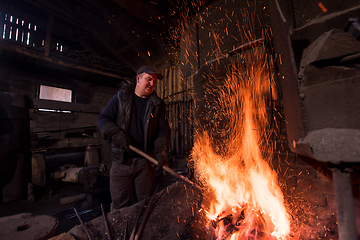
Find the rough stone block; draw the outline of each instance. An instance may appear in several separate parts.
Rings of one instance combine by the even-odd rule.
[[[293,166],[287,166],[281,165],[281,169],[280,167],[278,175],[281,178],[285,178],[296,177],[296,170],[295,172]]]
[[[305,178],[297,178],[297,187],[298,191],[313,191],[312,188],[312,180]]]
[[[298,172],[297,176],[299,179],[303,178],[312,179],[316,179],[317,175],[316,173],[316,169],[313,168],[309,166],[297,166],[296,168]]]
[[[334,193],[334,187],[332,182],[327,182],[319,180],[312,180],[311,183],[311,191],[326,194],[333,195]]]
[[[324,207],[327,206],[326,198],[325,198],[324,194],[317,193],[311,192],[305,192],[304,195],[304,199],[313,205],[318,206]]]
[[[289,152],[280,152],[282,153],[278,153],[277,155],[280,162],[280,164],[287,165],[297,165],[297,161],[296,154]]]
[[[332,176],[330,176],[326,173],[320,172],[321,171],[316,171],[317,178],[322,181],[329,182],[333,181],[332,180]]]
[[[327,207],[319,207],[315,208],[315,212],[316,216],[320,219],[327,219],[336,214],[336,212],[332,211],[334,210],[330,208],[326,206]]]
[[[336,200],[334,195],[325,195],[327,203],[328,206],[332,209],[336,209]]]

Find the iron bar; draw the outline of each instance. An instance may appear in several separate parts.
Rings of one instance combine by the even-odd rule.
[[[111,240],[110,230],[107,222],[107,218],[105,213],[103,207],[102,203],[100,204],[102,212],[104,218],[104,222],[106,230],[107,238],[109,240]]]
[[[137,226],[139,222],[143,211],[148,200],[150,193],[149,193],[147,197],[146,197],[142,206],[141,207],[139,214],[136,219],[134,229],[133,229],[130,237],[129,240],[134,240],[135,235],[137,230]]]
[[[191,181],[187,178],[178,173],[172,169],[165,165],[163,166],[163,170],[164,170],[169,173],[173,176],[184,182],[188,184],[192,187],[197,190],[201,193],[201,189],[200,186],[195,183]],[[145,158],[156,165],[158,165],[158,161],[142,151],[131,145],[128,147],[133,151],[137,153]]]
[[[148,215],[150,214],[151,208],[153,204],[156,194],[159,184],[156,188],[156,189],[153,195],[150,200],[148,205],[144,216],[142,220],[141,224],[137,233],[136,232],[135,240],[138,240],[141,234],[147,219]]]
[[[82,226],[84,230],[87,235],[89,240],[92,240],[86,227],[84,223],[80,217],[76,209],[77,208],[73,208]]]

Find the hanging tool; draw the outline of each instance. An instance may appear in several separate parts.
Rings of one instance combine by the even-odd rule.
[[[172,169],[165,165],[164,164],[163,169],[167,172],[171,174],[171,175],[184,182],[188,184],[192,187],[197,190],[201,193],[201,189],[200,186],[195,183],[191,181],[187,178],[178,173]],[[133,151],[137,153],[145,158],[149,161],[156,165],[158,165],[158,161],[150,156],[144,152],[131,145],[128,147]]]

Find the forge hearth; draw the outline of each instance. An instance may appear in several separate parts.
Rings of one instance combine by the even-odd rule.
[[[183,183],[177,182],[156,194],[150,213],[145,223],[143,230],[139,239],[167,239],[171,240],[188,239],[211,239],[211,233],[206,229],[205,224],[202,219],[202,212],[199,213],[201,201],[202,198],[198,191],[186,186]],[[112,239],[125,239],[123,234],[127,235],[126,239],[129,239],[131,233],[134,228],[135,223],[143,205],[143,201],[132,206],[107,213],[107,217]],[[85,224],[92,239],[107,239],[106,231],[104,223],[103,215]],[[67,233],[73,235],[76,239],[87,240],[88,238],[81,225],[77,225]],[[142,212],[143,216],[145,211]]]

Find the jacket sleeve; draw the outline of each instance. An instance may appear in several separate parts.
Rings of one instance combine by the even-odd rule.
[[[168,122],[168,120],[166,114],[165,104],[163,102],[159,111],[159,119],[157,129],[158,127],[158,134],[156,139],[154,143],[154,153],[156,154],[161,151],[163,151],[167,152],[170,138],[170,128]]]
[[[117,94],[113,97],[112,97],[108,104],[100,114],[98,118],[97,123],[101,133],[101,135],[105,140],[109,139],[113,136],[121,131],[119,127],[115,124],[116,122],[116,118],[118,111],[119,106]]]

